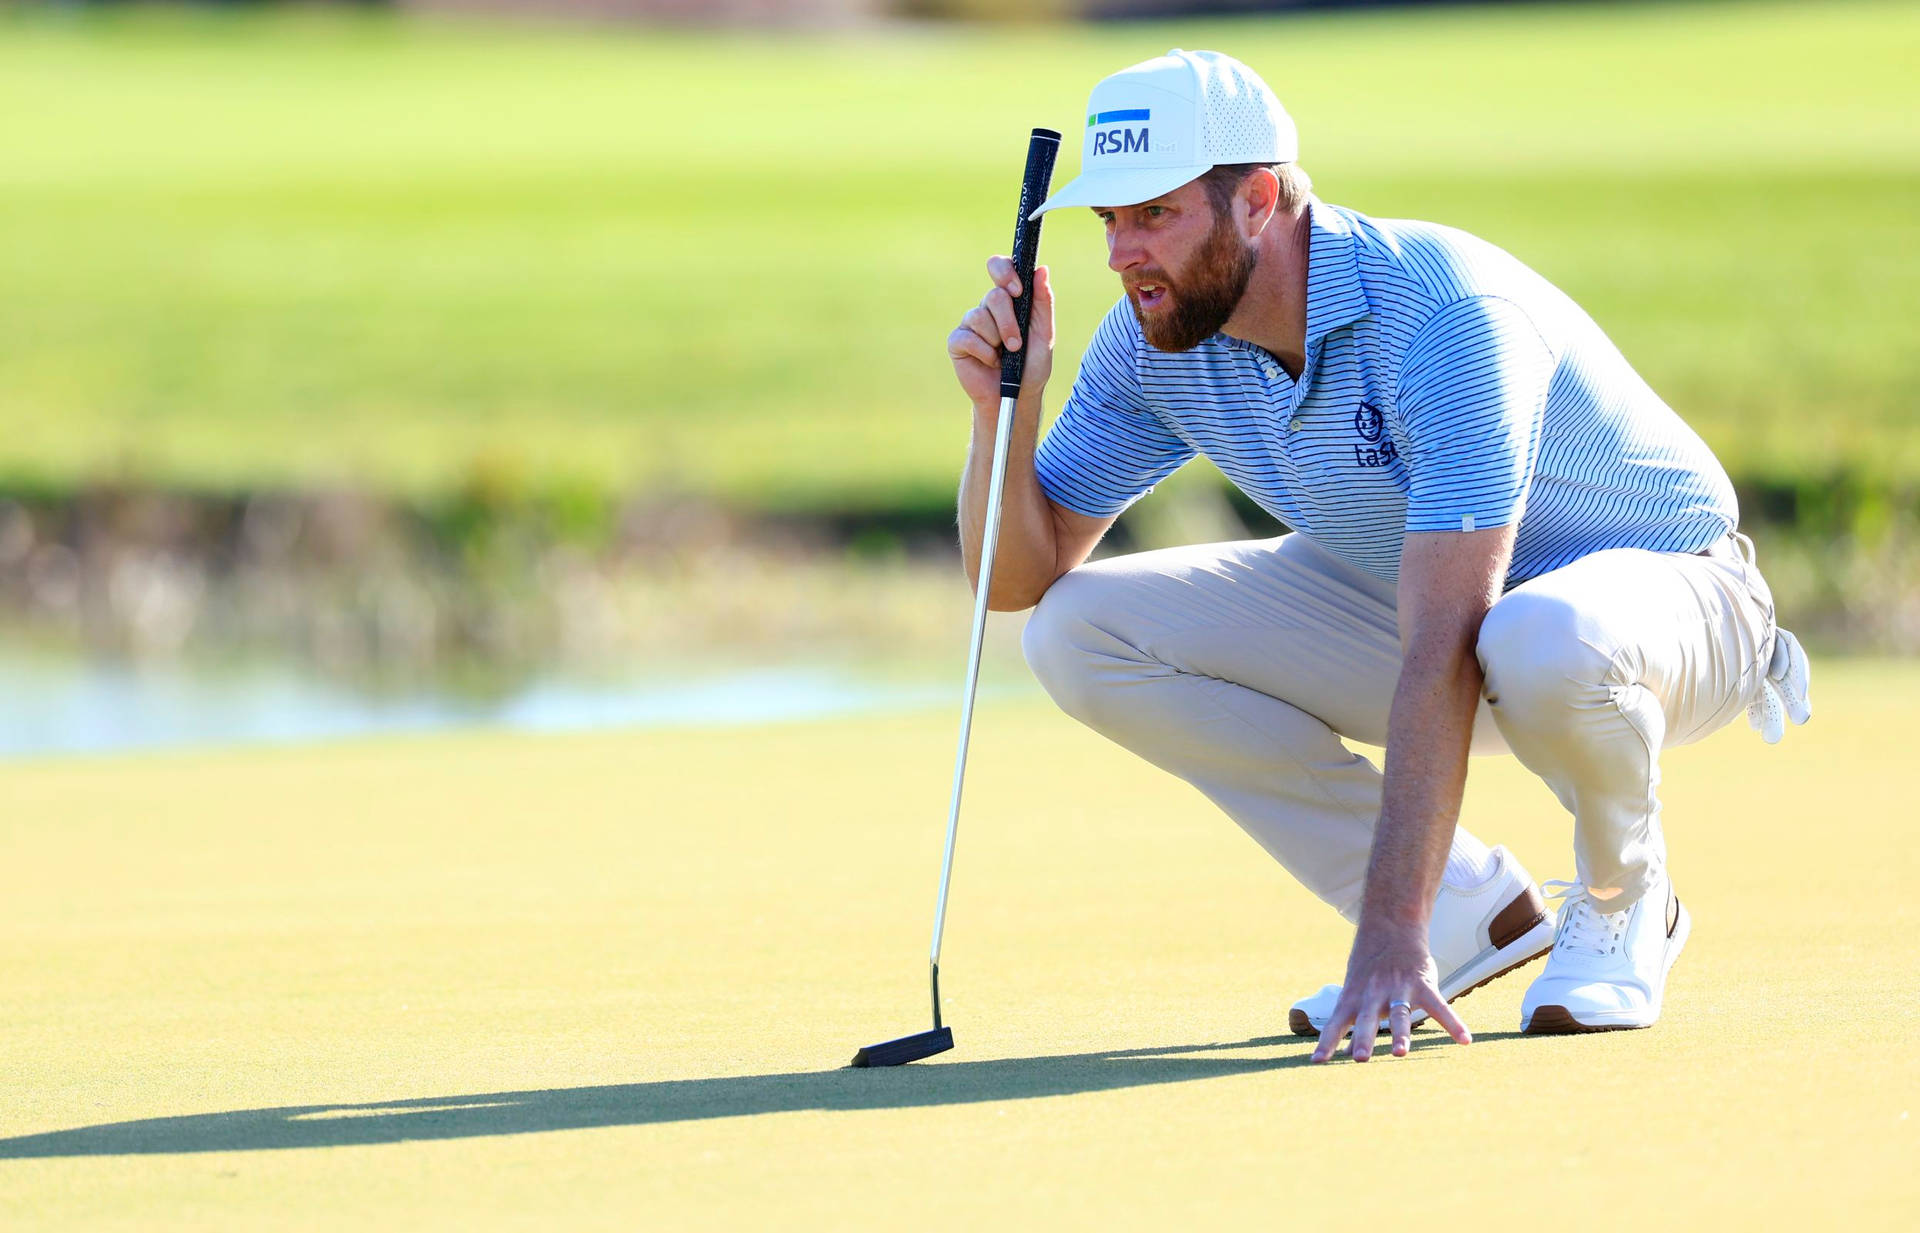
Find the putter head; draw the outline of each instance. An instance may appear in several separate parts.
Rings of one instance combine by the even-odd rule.
[[[858,1049],[850,1065],[857,1068],[898,1066],[928,1057],[951,1049],[955,1046],[951,1027],[942,1027]]]

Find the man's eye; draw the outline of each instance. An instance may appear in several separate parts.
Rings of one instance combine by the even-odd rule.
[[[1156,206],[1148,206],[1146,210],[1147,215],[1152,218],[1157,218],[1162,216],[1166,211],[1166,207]]]

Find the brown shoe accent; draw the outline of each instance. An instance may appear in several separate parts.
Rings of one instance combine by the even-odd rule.
[[[1544,1005],[1536,1008],[1523,1033],[1527,1035],[1546,1035],[1583,1034],[1627,1030],[1638,1030],[1645,1025],[1589,1025],[1578,1022],[1564,1007],[1557,1005]]]
[[[1489,925],[1489,941],[1494,948],[1499,949],[1508,946],[1547,919],[1546,903],[1538,888],[1530,883],[1524,892],[1502,908]]]

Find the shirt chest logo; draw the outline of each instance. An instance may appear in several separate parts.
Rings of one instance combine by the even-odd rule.
[[[1364,468],[1389,466],[1397,457],[1397,449],[1392,442],[1384,439],[1384,418],[1380,411],[1370,404],[1362,402],[1354,414],[1354,427],[1362,441],[1352,445],[1356,465]]]

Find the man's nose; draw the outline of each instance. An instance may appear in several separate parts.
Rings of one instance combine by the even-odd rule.
[[[1109,268],[1118,274],[1145,263],[1145,251],[1132,229],[1116,226],[1109,237]]]

